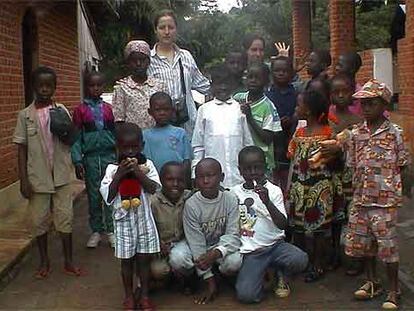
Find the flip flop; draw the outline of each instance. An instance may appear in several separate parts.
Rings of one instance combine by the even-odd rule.
[[[154,311],[156,310],[155,306],[152,302],[148,297],[143,297],[145,298],[141,298],[139,302],[139,309],[145,311]]]
[[[49,267],[42,267],[38,269],[37,270],[34,275],[34,278],[39,280],[43,280],[48,278],[51,272],[51,268]]]
[[[80,276],[84,276],[86,275],[86,271],[78,267],[76,267],[66,268],[65,266],[64,271],[64,272],[66,275],[78,277]]]

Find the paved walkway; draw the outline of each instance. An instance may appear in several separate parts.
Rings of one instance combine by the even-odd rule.
[[[75,207],[75,254],[78,261],[88,272],[87,276],[79,278],[70,277],[63,274],[60,253],[60,242],[56,234],[51,234],[50,243],[51,260],[53,271],[48,280],[35,280],[32,276],[37,264],[37,249],[33,246],[22,265],[18,275],[0,294],[0,309],[59,309],[63,310],[80,309],[99,309],[103,310],[119,309],[123,296],[119,271],[119,265],[107,243],[103,241],[97,249],[91,250],[84,248],[89,233],[86,228],[87,220],[87,205],[84,195]],[[378,310],[382,302],[382,298],[367,302],[360,302],[352,300],[352,292],[361,282],[362,278],[352,278],[344,276],[343,270],[328,274],[321,282],[306,285],[300,278],[291,283],[292,291],[291,297],[283,300],[279,299],[270,294],[261,304],[245,306],[240,304],[235,300],[233,291],[227,285],[222,285],[218,299],[213,304],[200,307],[201,310],[236,309],[280,310],[287,309],[313,310],[322,309],[327,310],[339,309],[343,310],[364,309]],[[159,309],[170,310],[196,310],[191,298],[182,295],[172,289],[157,292],[153,294],[153,298]],[[414,299],[412,293],[408,289],[403,288],[405,294],[402,302],[403,310],[414,310]],[[413,247],[408,252],[412,253]]]

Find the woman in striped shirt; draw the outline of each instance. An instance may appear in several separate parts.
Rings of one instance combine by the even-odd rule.
[[[155,27],[158,40],[151,52],[151,61],[148,74],[162,81],[167,86],[168,92],[175,103],[184,98],[188,109],[189,120],[181,125],[189,133],[189,137],[191,137],[195,123],[197,113],[195,104],[190,90],[196,90],[203,94],[208,94],[210,87],[210,82],[199,70],[193,57],[189,51],[179,48],[175,43],[177,32],[177,21],[173,11],[165,10],[159,13],[155,19]],[[184,93],[182,86],[180,68],[180,59],[182,66],[186,92]]]

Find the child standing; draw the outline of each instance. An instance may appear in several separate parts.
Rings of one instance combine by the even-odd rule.
[[[352,96],[361,99],[362,109],[365,122],[353,128],[348,151],[348,165],[353,168],[353,182],[354,190],[353,205],[350,211],[348,229],[345,244],[345,250],[347,255],[355,257],[364,257],[366,266],[367,280],[353,295],[358,299],[371,299],[381,293],[381,287],[376,275],[375,262],[377,257],[386,264],[387,274],[390,286],[390,290],[385,301],[382,305],[383,309],[397,309],[400,292],[398,284],[398,270],[399,262],[398,245],[396,228],[398,209],[402,204],[402,187],[401,172],[409,163],[409,153],[405,144],[402,129],[385,118],[383,114],[390,101],[391,93],[385,85],[375,80],[370,80],[363,86],[362,90]]]
[[[161,91],[166,91],[166,87],[162,81],[148,76],[147,73],[150,63],[150,48],[147,42],[140,40],[135,40],[129,42],[126,46],[124,52],[124,57],[130,72],[129,76],[118,81],[114,87],[113,100],[112,99],[113,110],[116,122],[128,122],[137,124],[141,128],[149,128],[154,126],[154,121],[150,116],[148,111],[149,107],[149,100],[152,94]]]
[[[308,161],[320,148],[319,142],[332,138],[333,133],[327,119],[329,107],[327,100],[321,93],[309,91],[298,95],[298,100],[296,111],[297,118],[306,120],[307,126],[297,129],[288,147],[288,155],[292,160],[293,168],[292,181],[289,193],[290,212],[294,228],[294,238],[295,244],[305,248],[305,235],[311,235],[313,247],[308,251],[312,268],[306,276],[304,281],[309,282],[318,280],[324,274],[323,259],[323,254],[325,238],[330,229],[332,217],[333,190],[332,181],[332,173],[328,166],[324,164],[316,168],[310,168]]]
[[[237,169],[237,165],[236,161],[238,153],[242,148],[253,144],[253,142],[245,115],[241,112],[239,104],[231,98],[233,78],[229,71],[223,66],[218,66],[212,70],[212,91],[215,98],[211,101],[204,104],[199,109],[193,134],[192,143],[194,158],[192,165],[193,171],[201,159],[209,157],[213,158],[219,161],[224,171],[224,179],[223,183],[225,187],[230,187],[240,183],[242,179]]]
[[[182,163],[170,161],[166,163],[162,168],[160,172],[160,178],[162,186],[161,191],[157,191],[151,198],[151,207],[157,227],[160,239],[161,254],[162,258],[152,262],[152,272],[155,279],[161,279],[167,276],[171,270],[178,277],[182,276],[180,268],[177,264],[177,258],[182,257],[182,253],[189,250],[184,237],[183,224],[182,216],[185,202],[191,194],[191,190],[185,190],[185,169]]]
[[[137,125],[130,123],[121,123],[117,128],[116,139],[119,161],[118,165],[112,164],[108,165],[100,189],[102,196],[107,204],[113,206],[113,211],[115,242],[115,257],[121,259],[121,272],[125,294],[124,307],[129,310],[135,309],[136,304],[143,310],[153,310],[154,308],[148,294],[151,255],[160,252],[159,239],[154,219],[151,211],[149,194],[154,194],[160,183],[156,168],[150,160],[146,160],[142,154],[143,140],[141,129]],[[140,185],[141,191],[138,202],[139,206],[135,206],[124,205],[120,193],[122,182],[125,178],[137,180]],[[133,281],[133,273],[135,264],[137,264],[137,274],[141,283],[139,299],[136,303],[134,298]],[[128,198],[130,204],[132,205],[132,199]]]
[[[272,171],[275,167],[274,152],[274,148],[273,144],[274,134],[282,131],[280,119],[277,110],[269,98],[264,94],[264,90],[269,82],[269,70],[266,64],[259,63],[254,63],[248,68],[247,81],[248,92],[235,94],[233,98],[240,103],[242,112],[245,114],[248,124],[252,134],[254,144],[259,147],[265,152],[267,167],[267,175],[272,175]]]
[[[241,243],[240,252],[243,256],[243,263],[237,278],[236,287],[238,299],[245,303],[259,302],[263,295],[263,285],[265,272],[269,268],[275,268],[279,274],[286,275],[300,273],[307,267],[308,257],[302,250],[284,241],[284,230],[288,225],[287,217],[283,201],[283,194],[280,188],[268,181],[265,176],[265,156],[262,150],[256,146],[244,147],[240,152],[238,159],[240,172],[246,182],[231,188],[239,200],[241,235]],[[289,287],[280,276],[275,293],[280,297],[287,297],[290,292]]]
[[[289,141],[293,133],[292,128],[295,126],[294,115],[296,104],[296,92],[294,87],[291,82],[293,74],[293,66],[291,60],[287,57],[283,56],[279,56],[271,60],[271,67],[273,79],[273,83],[269,91],[266,92],[266,96],[272,101],[276,108],[280,118],[283,132],[274,139],[273,143],[279,147],[274,149],[276,170],[275,173],[275,180],[279,185],[286,196],[287,192],[287,182],[290,163],[286,156]]]
[[[87,247],[92,248],[96,248],[101,239],[101,234],[106,231],[110,245],[114,247],[113,225],[111,208],[103,203],[99,190],[101,180],[108,164],[114,163],[116,159],[114,127],[114,118],[111,106],[103,101],[100,97],[103,91],[104,83],[104,78],[102,74],[98,72],[93,72],[85,76],[85,85],[86,97],[81,104],[74,109],[73,121],[76,127],[80,130],[80,134],[77,140],[72,147],[71,151],[72,161],[75,166],[77,179],[85,180],[88,197],[89,209],[89,223],[92,233],[87,243]]]
[[[196,169],[196,187],[201,190],[196,193],[186,201],[183,216],[183,224],[185,236],[189,247],[190,252],[183,252],[180,261],[180,266],[184,269],[189,269],[195,266],[198,274],[205,282],[207,287],[201,296],[195,300],[195,304],[204,304],[209,303],[214,300],[218,292],[215,278],[212,268],[213,264],[218,263],[221,273],[226,274],[231,274],[235,273],[239,270],[241,263],[241,258],[238,251],[240,246],[239,231],[239,216],[237,198],[228,191],[221,191],[220,184],[224,177],[220,164],[217,160],[210,158],[205,158],[198,163]]]
[[[185,130],[170,124],[173,111],[173,104],[169,95],[163,92],[157,92],[150,97],[150,104],[149,113],[156,123],[155,127],[143,130],[144,143],[144,153],[146,157],[152,160],[158,172],[160,172],[164,164],[170,161],[177,161],[183,163],[186,171],[186,176],[189,176],[191,163],[191,147]]]
[[[69,113],[63,105],[55,102],[52,98],[55,92],[57,79],[56,74],[50,67],[39,67],[33,72],[32,77],[35,99],[32,104],[19,112],[13,140],[18,146],[18,162],[21,194],[29,201],[29,206],[33,227],[33,231],[38,247],[40,255],[40,264],[35,274],[36,279],[46,279],[51,272],[48,254],[48,244],[47,240],[52,218],[54,225],[62,240],[64,260],[64,272],[69,275],[80,276],[84,272],[79,268],[74,266],[72,258],[72,247],[73,191],[71,185],[73,170],[70,158],[70,146],[65,144],[56,136],[51,133],[50,128],[51,121],[50,108],[59,107]]]

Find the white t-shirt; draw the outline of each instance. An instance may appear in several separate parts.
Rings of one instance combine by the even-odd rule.
[[[279,229],[274,223],[267,208],[261,200],[258,194],[251,189],[245,189],[241,183],[230,190],[238,197],[239,201],[241,240],[242,244],[240,248],[240,253],[245,254],[250,253],[258,249],[272,245],[277,241],[285,237],[284,230]],[[268,189],[269,197],[274,206],[286,217],[287,217],[283,201],[283,194],[280,188],[267,181],[264,186]]]

